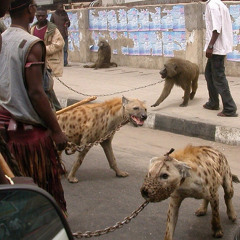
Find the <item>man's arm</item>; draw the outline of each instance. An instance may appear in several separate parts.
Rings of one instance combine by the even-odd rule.
[[[219,35],[219,34],[215,29],[212,33],[212,36],[207,49],[206,50],[206,56],[207,58],[211,58],[212,56],[214,45]]]
[[[67,137],[63,134],[57,121],[56,117],[51,108],[47,97],[43,89],[42,82],[43,77],[42,72],[42,65],[31,65],[31,67],[25,68],[25,76],[27,87],[27,91],[32,104],[35,110],[46,125],[51,131],[52,137],[58,149],[58,150],[62,150],[66,147],[67,141]],[[42,57],[43,49],[42,44],[38,41],[32,48],[27,58],[27,63],[36,62],[42,62]]]
[[[70,20],[67,13],[66,16],[65,24],[67,28],[70,27],[70,23],[71,25]]]
[[[51,55],[63,49],[65,43],[63,38],[61,34],[57,28],[56,27],[54,35],[52,39],[52,41],[50,45],[46,46],[46,53],[47,55]]]

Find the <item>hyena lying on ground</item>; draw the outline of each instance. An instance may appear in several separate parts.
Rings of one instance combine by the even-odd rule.
[[[85,104],[68,111],[57,116],[60,125],[70,141],[78,145],[85,145],[88,143],[92,143],[104,137],[119,126],[124,120],[126,117],[126,121],[122,124],[128,123],[129,121],[133,122],[135,126],[142,126],[147,117],[147,110],[145,104],[137,99],[128,99],[124,97],[122,98],[117,98],[100,103],[89,104]],[[124,177],[128,176],[128,173],[118,169],[116,161],[113,152],[111,143],[113,138],[113,136],[100,143],[108,160],[110,167],[116,172],[116,176],[120,177]],[[90,147],[86,147],[83,151],[78,154],[78,158],[73,165],[69,174],[68,177],[69,182],[76,183],[78,180],[75,175]]]
[[[209,201],[212,209],[212,224],[213,236],[217,238],[224,236],[220,222],[219,209],[219,200],[218,189],[221,184],[225,193],[224,197],[227,208],[227,214],[229,219],[234,222],[236,219],[236,215],[232,203],[232,199],[234,192],[232,184],[232,181],[239,183],[237,176],[231,174],[231,171],[226,158],[222,153],[217,150],[207,146],[200,146],[196,147],[189,145],[185,149],[177,151],[171,154],[167,154],[163,157],[158,157],[151,159],[148,173],[141,189],[142,196],[147,200],[151,202],[159,202],[168,198],[171,197],[167,219],[167,226],[164,240],[172,240],[178,216],[179,208],[183,199],[189,197],[203,200],[201,207],[194,213],[198,216],[202,216],[206,214]]]

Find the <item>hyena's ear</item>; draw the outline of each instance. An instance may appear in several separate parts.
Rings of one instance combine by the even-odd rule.
[[[129,100],[130,99],[125,98],[127,97],[122,96],[122,105],[125,106],[128,104]]]
[[[152,169],[154,168],[153,164],[160,159],[158,158],[160,157],[152,157],[154,158],[150,159],[148,170],[148,174],[146,175],[149,177],[151,177],[151,173],[153,173]],[[156,172],[155,170],[154,172]]]
[[[159,160],[159,157],[152,157],[154,158],[150,159],[149,166],[149,170],[150,170],[152,166],[155,162]]]
[[[178,170],[180,174],[183,178],[189,177],[191,176],[189,172],[189,171],[191,168],[190,166],[185,163],[179,161],[175,159],[174,160],[174,165]]]
[[[154,163],[155,162],[160,158],[156,157],[152,157],[154,158],[150,159],[150,164]]]

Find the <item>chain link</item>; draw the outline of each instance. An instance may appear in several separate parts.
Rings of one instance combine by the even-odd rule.
[[[154,83],[139,87],[137,87],[127,90],[119,91],[113,92],[115,93],[103,94],[94,94],[94,96],[100,97],[110,96],[118,94],[121,94],[127,92],[134,91],[139,89],[146,88],[150,86],[153,86],[166,80],[160,80]],[[93,96],[92,94],[85,94],[76,90],[75,90],[71,87],[64,83],[60,78],[55,76],[56,79],[63,85],[70,90],[78,94],[85,96]]]
[[[143,204],[138,207],[135,211],[130,214],[130,216],[124,218],[124,220],[120,222],[118,222],[114,225],[101,230],[97,230],[93,232],[89,231],[84,232],[86,233],[79,232],[73,233],[73,235],[74,237],[79,239],[82,238],[89,238],[103,235],[116,230],[122,228],[124,224],[128,224],[133,218],[137,217],[138,214],[147,206],[149,202],[147,201],[146,200]]]
[[[119,131],[122,126],[126,124],[129,120],[130,119],[126,116],[124,116],[123,119],[123,121],[113,130],[109,133],[107,134],[103,137],[96,141],[92,143],[88,143],[84,145],[78,145],[72,142],[68,142],[68,146],[66,147],[65,152],[67,155],[71,155],[75,153],[76,151],[81,152],[86,148],[90,148],[95,145],[97,145],[108,139],[114,135],[117,131]]]

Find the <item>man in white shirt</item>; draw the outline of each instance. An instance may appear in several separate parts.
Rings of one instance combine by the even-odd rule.
[[[232,25],[231,18],[227,7],[223,4],[221,0],[208,0],[206,4],[205,16],[206,28],[206,41],[204,51],[206,51],[206,57],[208,58],[205,70],[205,76],[209,93],[209,98],[208,102],[203,105],[204,108],[211,110],[219,110],[219,96],[220,94],[223,105],[223,111],[216,115],[223,117],[237,117],[237,112],[236,114],[237,109],[236,105],[231,95],[227,79],[226,80],[224,61],[225,57],[228,53],[232,51],[233,42],[233,38]]]

